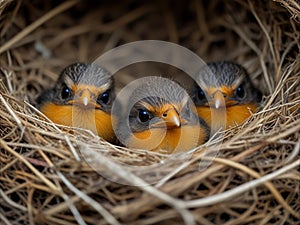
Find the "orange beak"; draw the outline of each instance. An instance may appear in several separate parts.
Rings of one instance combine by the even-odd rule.
[[[169,128],[176,127],[180,127],[181,125],[180,118],[178,113],[174,108],[170,108],[166,110],[162,115],[163,120],[164,120],[167,127]]]

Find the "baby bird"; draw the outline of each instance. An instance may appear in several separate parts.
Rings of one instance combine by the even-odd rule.
[[[114,82],[110,73],[104,69],[95,64],[75,63],[65,68],[61,73],[54,87],[42,93],[36,100],[38,109],[55,123],[63,125],[84,128],[92,131],[108,141],[113,141],[115,137],[112,126],[111,108],[115,97],[114,88]]]
[[[134,87],[128,87],[129,93],[121,95],[126,96],[124,106],[125,108],[118,117],[119,121],[116,127],[117,136],[124,145],[130,148],[144,149],[157,152],[169,154],[176,152],[186,151],[192,149],[205,142],[209,133],[208,127],[204,121],[198,118],[197,112],[191,99],[186,91],[176,83],[166,78],[154,76],[140,79],[136,81],[137,85]]]
[[[241,66],[232,62],[223,61],[221,62],[208,63],[195,78],[198,84],[194,83],[194,89],[192,92],[193,100],[197,108],[198,115],[205,120],[209,126],[213,123],[224,124],[226,129],[232,126],[239,125],[245,121],[250,115],[258,111],[262,98],[262,94],[252,83],[246,70]],[[218,116],[218,114],[221,110],[225,110],[225,118],[222,116]],[[212,121],[212,115],[215,115],[213,119],[217,121]]]

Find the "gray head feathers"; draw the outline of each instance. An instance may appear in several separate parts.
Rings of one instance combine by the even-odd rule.
[[[77,85],[78,84],[83,84],[92,85],[97,87],[101,87],[105,84],[107,84],[111,85],[112,81],[112,79],[111,75],[108,71],[101,67],[96,64],[75,63],[65,68],[62,72],[57,82],[57,83],[66,82],[68,81],[66,79],[70,78],[73,83]]]
[[[180,85],[173,81],[169,79],[161,77],[155,76],[151,77],[142,78],[142,79],[135,88],[130,96],[130,101],[136,103],[142,100],[153,106],[159,106],[163,105],[167,103],[172,104],[185,103],[189,97],[188,93]]]
[[[249,76],[246,70],[241,66],[232,62],[223,61],[219,62],[209,63],[201,69],[196,78],[197,83],[199,84],[201,88],[205,89],[207,87],[215,87],[226,86],[239,85],[244,79],[249,77]]]

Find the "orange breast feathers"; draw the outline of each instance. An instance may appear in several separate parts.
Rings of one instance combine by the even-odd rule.
[[[41,112],[43,112],[49,119],[55,123],[67,126],[78,127],[91,130],[91,131],[109,141],[113,141],[114,137],[114,134],[112,126],[111,115],[99,109],[93,109],[85,110],[75,105],[58,105],[50,102],[44,104],[41,108]]]
[[[163,128],[155,128],[146,130],[141,132],[137,132],[133,134],[136,138],[130,138],[128,145],[135,147],[133,148],[145,149],[166,154],[170,154],[176,151],[185,151],[190,150],[196,147],[205,142],[207,133],[204,127],[192,125],[187,125],[176,128],[164,130]]]
[[[223,121],[217,121],[219,120],[225,120],[226,128],[227,130],[227,128],[242,124],[243,122],[251,116],[251,113],[253,113],[257,112],[258,104],[252,103],[248,103],[250,104],[246,104],[227,106],[226,109],[225,117],[219,116],[218,115],[217,111],[220,110],[213,107],[205,106],[198,106],[197,108],[197,112],[199,116],[200,117],[204,120],[205,120],[210,127],[212,123],[215,122],[218,124],[224,124],[224,122]],[[214,116],[213,120],[218,120],[216,121],[212,121],[212,113]]]

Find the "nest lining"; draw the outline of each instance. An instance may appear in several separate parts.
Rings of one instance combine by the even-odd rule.
[[[5,1],[0,3],[1,48],[0,113],[0,163],[0,217],[4,224],[172,224],[177,223],[194,224],[296,224],[299,219],[299,185],[300,111],[299,4],[295,1],[237,1],[232,2],[212,1],[208,3],[195,1],[171,3],[126,1],[116,6],[113,2],[89,3],[70,1],[57,5],[40,1],[35,2]],[[233,60],[245,66],[256,84],[265,92],[265,107],[241,126],[226,131],[220,143],[218,156],[214,158],[201,154],[211,143],[204,145],[179,167],[176,160],[170,162],[170,167],[156,168],[152,171],[146,170],[142,180],[118,167],[118,161],[130,166],[144,166],[167,159],[164,155],[143,151],[137,151],[112,145],[103,141],[88,131],[56,125],[45,118],[29,103],[46,87],[55,81],[61,68],[75,61],[91,61],[101,53],[121,44],[144,39],[158,39],[178,43],[192,50],[207,61],[222,60]],[[99,159],[105,175],[97,173],[78,151],[81,146],[87,146],[96,151],[106,150],[105,158]],[[199,170],[199,163],[210,159],[213,163],[203,171]],[[129,69],[122,76],[124,84],[131,78]],[[165,179],[154,180],[162,175],[168,174]],[[145,184],[156,180],[152,187]]]

